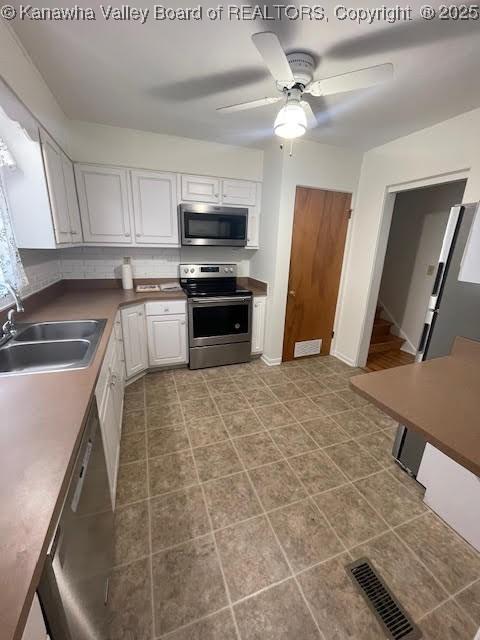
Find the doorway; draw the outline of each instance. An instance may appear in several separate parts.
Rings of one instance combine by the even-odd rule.
[[[304,187],[297,187],[296,191],[285,325],[282,361],[289,361],[297,357],[316,354],[327,355],[330,351],[349,218],[350,216],[351,194]]]
[[[370,370],[384,369],[413,362],[420,342],[425,317],[437,270],[437,265],[451,207],[462,202],[466,181],[462,180],[400,192],[396,195],[388,240],[366,368]]]

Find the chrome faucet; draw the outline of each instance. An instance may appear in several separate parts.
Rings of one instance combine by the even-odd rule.
[[[16,334],[16,329],[14,316],[15,314],[15,309],[9,309],[7,316],[7,320],[2,327],[2,334],[0,338],[0,345],[7,341]],[[15,302],[16,310],[19,313],[24,311],[24,307],[19,293],[9,282],[5,281],[5,282],[0,283],[0,287],[5,288],[12,296]]]

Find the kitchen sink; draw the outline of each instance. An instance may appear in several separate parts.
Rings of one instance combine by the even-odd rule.
[[[59,371],[86,368],[92,360],[107,320],[87,320],[85,321],[48,322],[36,323],[20,326],[16,335],[0,348],[0,376],[27,373],[35,373]]]
[[[29,325],[25,328],[18,327],[18,332],[15,337],[15,342],[27,342],[57,340],[68,340],[86,338],[93,336],[99,329],[101,321],[95,320],[86,320],[84,321],[71,321],[34,323]]]

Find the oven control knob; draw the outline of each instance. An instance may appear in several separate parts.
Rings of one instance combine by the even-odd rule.
[[[187,273],[188,273],[189,269],[188,271],[188,268],[184,268],[184,272]]]
[[[193,269],[192,267],[190,270],[190,273],[194,273],[195,271],[194,267]]]

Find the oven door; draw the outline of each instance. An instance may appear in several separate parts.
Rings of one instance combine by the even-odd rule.
[[[189,318],[189,347],[195,347],[240,342],[251,342],[251,330],[252,300],[251,296],[233,297],[226,297],[212,298],[192,298],[188,300]]]
[[[187,246],[195,245],[234,246],[246,246],[247,242],[248,209],[229,207],[216,207],[208,205],[189,205],[181,204],[180,211],[181,243]]]

